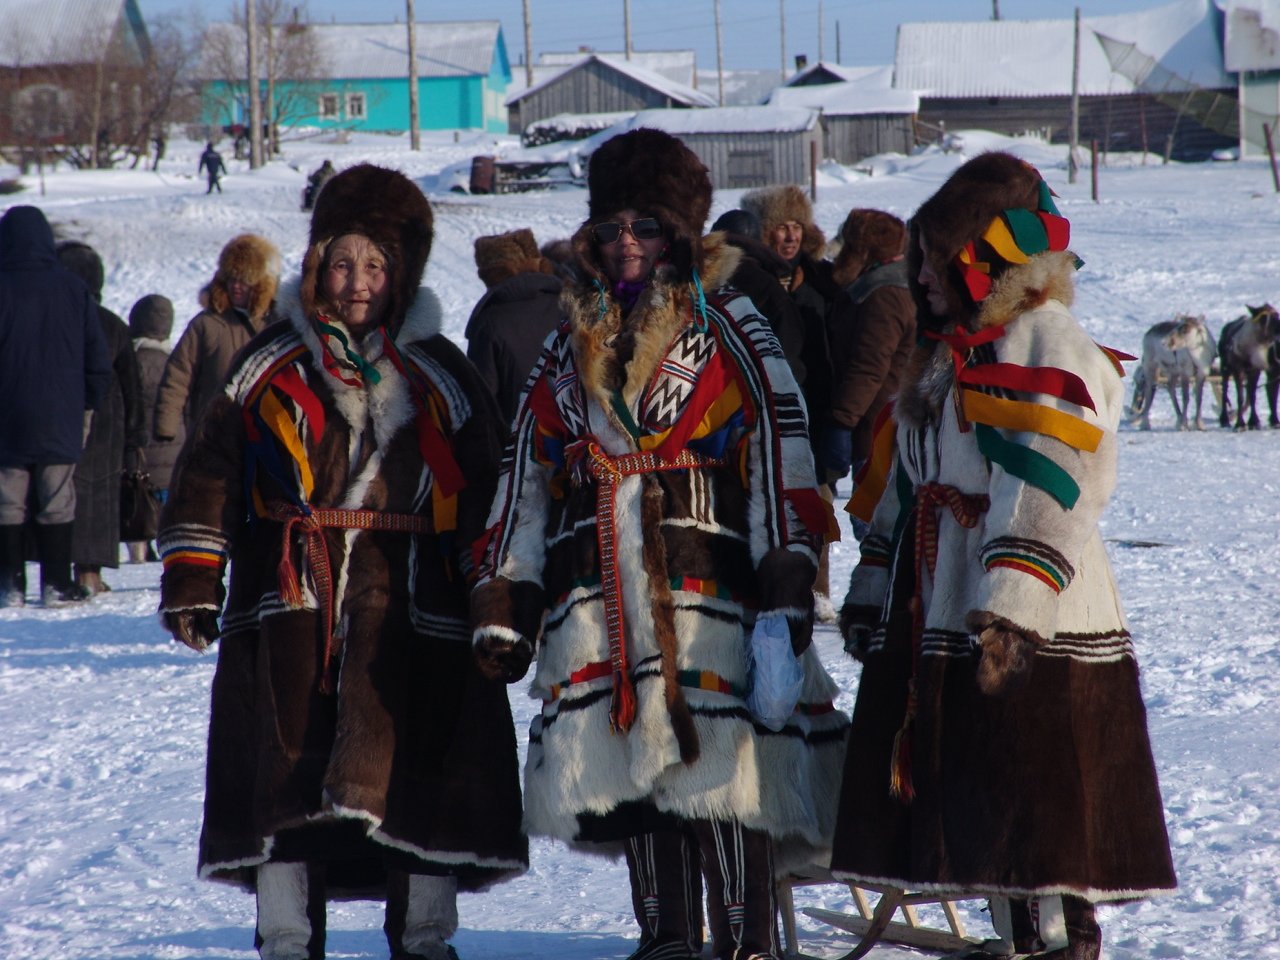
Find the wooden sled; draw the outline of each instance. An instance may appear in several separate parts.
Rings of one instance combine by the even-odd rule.
[[[938,893],[912,893],[896,887],[848,883],[857,914],[808,907],[802,911],[806,916],[853,934],[860,938],[852,950],[840,956],[837,960],[860,960],[880,942],[899,944],[941,954],[955,952],[983,942],[968,935],[954,900]],[[808,867],[778,885],[786,957],[790,960],[821,960],[800,951],[797,932],[793,889],[798,886],[842,882],[834,879],[824,868]],[[949,929],[922,925],[916,907],[926,904],[938,904],[946,918]],[[868,893],[878,893],[880,897],[873,910]],[[900,912],[903,920],[893,919]]]

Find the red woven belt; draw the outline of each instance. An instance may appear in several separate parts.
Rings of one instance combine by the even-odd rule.
[[[323,651],[320,688],[325,694],[332,691],[330,668],[333,651],[333,575],[327,545],[322,531],[327,528],[369,530],[410,534],[424,534],[432,532],[431,523],[426,516],[369,510],[330,509],[313,508],[308,512],[297,506],[277,501],[268,506],[269,516],[283,524],[281,557],[277,571],[280,596],[284,603],[295,610],[303,607],[302,587],[299,573],[293,563],[291,550],[294,532],[301,534],[316,590],[321,620]]]

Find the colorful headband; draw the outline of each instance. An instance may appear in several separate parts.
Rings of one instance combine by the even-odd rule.
[[[1038,210],[1034,212],[1019,208],[1005,210],[991,221],[981,237],[1001,259],[1009,263],[1021,264],[1028,262],[1031,256],[1046,251],[1062,251],[1067,249],[1070,237],[1070,222],[1060,215],[1047,184],[1040,180]],[[989,295],[992,285],[991,262],[978,260],[975,242],[969,241],[957,254],[955,259],[971,297],[977,303]]]

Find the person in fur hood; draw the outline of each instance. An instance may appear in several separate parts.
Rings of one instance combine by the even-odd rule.
[[[163,443],[174,439],[184,430],[189,434],[208,405],[222,390],[235,354],[274,319],[273,308],[280,270],[280,254],[268,239],[251,233],[234,236],[221,250],[215,275],[198,295],[202,311],[189,321],[168,359],[157,396],[152,431],[154,440]]]
[[[532,724],[525,778],[527,828],[595,852],[626,855],[641,942],[631,960],[698,958],[703,941],[702,896],[704,877],[716,958],[780,958],[774,876],[798,863],[825,859],[847,719],[831,705],[836,690],[810,643],[815,552],[830,531],[830,514],[817,494],[802,402],[775,335],[747,298],[725,285],[741,255],[718,234],[701,235],[712,197],[706,168],[686,146],[666,133],[642,128],[608,140],[590,159],[588,217],[573,237],[581,282],[565,285],[559,329],[547,342],[517,416],[490,518],[472,610],[476,653],[491,675],[514,681],[524,676],[537,645],[539,659],[530,694],[544,705]],[[750,711],[750,638],[756,621],[777,625],[802,685],[783,717],[770,727]]]
[[[256,891],[258,948],[264,960],[313,960],[324,956],[326,897],[386,899],[386,931],[393,960],[456,959],[448,940],[457,928],[456,890],[478,890],[526,868],[515,735],[505,687],[480,675],[470,648],[466,592],[475,572],[471,551],[492,500],[501,441],[494,403],[472,366],[441,332],[442,306],[421,280],[433,238],[431,207],[416,185],[397,172],[363,164],[334,176],[316,200],[301,276],[280,289],[280,320],[249,342],[183,448],[157,540],[162,558],[161,616],[177,641],[201,651],[220,638],[211,709],[199,873]]]
[[[1102,940],[1093,905],[1163,894],[1176,886],[1133,645],[1097,524],[1116,482],[1117,430],[1123,404],[1121,368],[1114,354],[1095,343],[1072,316],[1073,276],[1080,262],[1068,248],[1069,227],[1036,169],[1009,154],[981,154],[960,167],[911,220],[907,270],[922,337],[849,509],[871,522],[840,618],[848,650],[864,663],[849,744],[831,873],[840,879],[989,895],[998,939],[971,956],[1028,955],[1056,960],[1098,960]]]

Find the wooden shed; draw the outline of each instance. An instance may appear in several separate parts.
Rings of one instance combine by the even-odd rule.
[[[817,82],[814,73],[773,91],[768,102],[770,107],[806,108],[818,111],[824,136],[824,156],[842,164],[852,164],[869,157],[885,153],[909,154],[916,142],[915,117],[919,107],[919,96],[913,91],[895,89],[891,86],[892,67],[864,68],[851,79],[835,82]]]
[[[715,106],[715,98],[631,62],[600,54],[592,54],[555,75],[507,98],[509,133],[520,134],[533,122],[562,114],[589,114],[657,109],[680,109]]]
[[[1223,15],[1214,0],[1182,0],[1141,12],[1081,18],[1079,71],[1080,139],[1085,144],[1095,138],[1104,149],[1164,151],[1169,144],[1174,159],[1204,159],[1217,147],[1235,145],[1235,138],[1196,121],[1195,96],[1234,98],[1236,85],[1225,69],[1222,43]],[[979,128],[1008,134],[1037,133],[1058,144],[1069,138],[1073,70],[1074,24],[1072,19],[901,24],[899,28],[895,61],[894,87],[921,92],[920,121],[949,130]],[[1103,43],[1132,45],[1133,51],[1147,58],[1168,81],[1155,91],[1148,82],[1137,84],[1109,62]]]
[[[662,109],[641,111],[626,123],[613,128],[614,135],[643,127],[663,130],[682,140],[707,165],[713,185],[718,189],[759,187],[787,183],[807,183],[810,175],[811,144],[817,144],[818,156],[822,155],[822,132],[816,112],[808,109],[757,106],[712,108],[693,110]],[[608,138],[600,134],[600,142]]]

